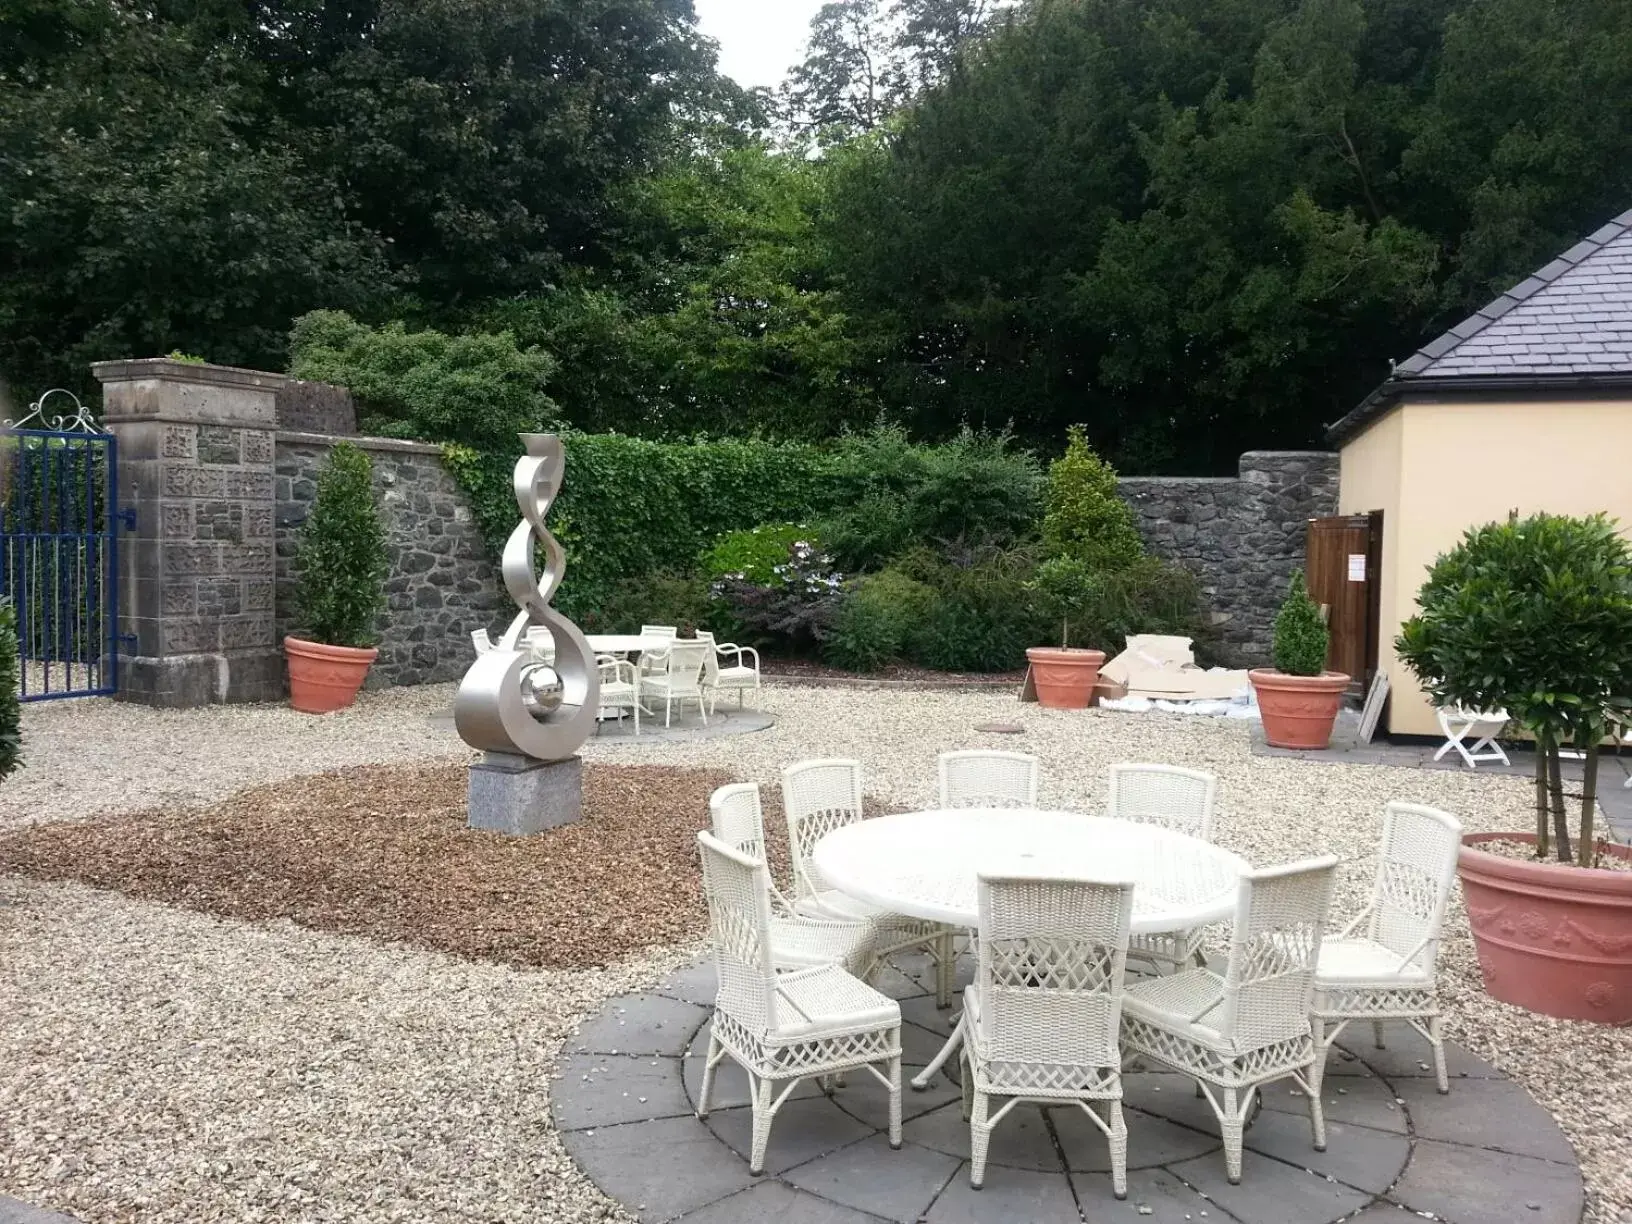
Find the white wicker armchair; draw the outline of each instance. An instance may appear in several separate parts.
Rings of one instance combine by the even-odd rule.
[[[971,750],[941,753],[938,759],[940,807],[944,809],[979,807],[1003,807],[1036,808],[1041,764],[1036,756],[1000,751]]]
[[[1372,1020],[1376,1045],[1383,1047],[1383,1020],[1404,1019],[1431,1043],[1438,1091],[1449,1092],[1436,983],[1436,959],[1445,910],[1455,877],[1462,829],[1456,818],[1434,808],[1392,801],[1385,806],[1379,860],[1370,903],[1345,929],[1323,941],[1316,971],[1312,1014],[1317,1056],[1310,1079],[1318,1096],[1329,1049],[1351,1020]]]
[[[759,657],[755,648],[739,646],[733,643],[717,643],[711,631],[698,630],[696,635],[699,640],[707,642],[711,648],[705,664],[703,687],[710,696],[709,711],[713,713],[720,691],[733,689],[737,692],[739,708],[744,704],[744,693],[749,690],[758,690],[760,686]],[[734,660],[722,666],[721,656]]]
[[[771,960],[778,971],[837,963],[853,974],[864,974],[872,965],[875,924],[869,920],[810,916],[798,913],[770,876],[766,852],[763,814],[758,783],[738,783],[718,788],[709,798],[712,835],[745,856],[767,862],[767,885],[770,901]]]
[[[640,679],[636,666],[627,660],[608,655],[600,655],[595,659],[600,678],[599,708],[603,711],[615,709],[620,725],[627,710],[633,713],[635,737],[640,735],[640,716],[641,712]],[[597,733],[600,725],[597,721]]]
[[[893,1149],[901,1146],[901,1018],[898,1004],[832,964],[778,976],[773,967],[768,878],[763,861],[743,855],[705,832],[698,834],[719,985],[696,1112],[706,1119],[716,1067],[729,1056],[748,1074],[752,1115],[751,1173],[760,1174],[775,1113],[803,1079],[818,1077],[825,1081],[854,1069],[865,1068],[885,1085],[889,1094],[889,1141]]]
[[[695,641],[676,640],[653,659],[655,669],[641,673],[640,686],[643,697],[663,700],[665,709],[664,727],[670,726],[674,703],[696,702],[704,725],[707,726],[707,712],[702,683],[702,672],[709,649],[706,644]],[[652,657],[642,659],[643,665]]]
[[[976,977],[965,993],[963,1072],[964,1115],[971,1125],[971,1186],[982,1187],[992,1129],[1019,1103],[1076,1103],[1108,1138],[1114,1197],[1126,1197],[1127,1128],[1123,1117],[1119,1033],[1134,885],[1063,879],[979,877],[979,930]],[[1008,1099],[988,1117],[990,1095]]]
[[[1262,1085],[1290,1076],[1308,1096],[1315,1148],[1325,1150],[1325,1128],[1319,1093],[1313,1090],[1312,1071],[1317,1055],[1309,1018],[1314,975],[1337,862],[1333,855],[1243,875],[1240,883],[1228,967],[1223,977],[1203,967],[1139,981],[1128,987],[1123,1007],[1122,1039],[1125,1050],[1194,1078],[1219,1118],[1229,1182],[1241,1181],[1244,1125]]]
[[[471,631],[472,644],[478,657],[495,649],[495,645],[491,639],[489,632],[485,627]]]
[[[938,1006],[950,1006],[956,960],[950,927],[894,914],[847,896],[821,877],[813,859],[814,847],[826,833],[864,819],[861,764],[855,760],[827,759],[798,763],[783,770],[783,791],[795,888],[794,905],[799,912],[843,918],[862,918],[875,923],[874,962],[865,976],[870,980],[892,954],[921,947],[929,952],[936,966]]]
[[[1160,764],[1120,764],[1109,767],[1107,817],[1153,824],[1210,842],[1217,787],[1215,776],[1207,772]],[[1159,973],[1204,964],[1202,949],[1205,927],[1175,932],[1134,935],[1130,943],[1130,956]]]
[[[663,642],[664,647],[643,652],[638,665],[642,675],[654,674],[663,670],[663,661],[666,655],[667,644],[678,637],[678,627],[670,626],[646,624],[640,627],[640,637]]]

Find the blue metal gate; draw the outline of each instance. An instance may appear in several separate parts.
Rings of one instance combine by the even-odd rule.
[[[70,392],[50,391],[34,404],[23,420],[0,429],[0,594],[14,602],[21,659],[20,697],[24,701],[111,694],[117,690],[120,640],[118,616],[118,502],[116,438],[102,431]],[[73,401],[74,414],[47,418],[43,407],[53,395]]]

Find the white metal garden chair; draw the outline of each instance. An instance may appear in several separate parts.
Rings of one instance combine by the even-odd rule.
[[[707,726],[707,712],[702,683],[702,673],[709,648],[702,642],[675,640],[657,659],[661,669],[641,674],[639,681],[642,698],[663,699],[665,728],[671,725],[672,709],[675,703],[696,702],[704,725]]]
[[[491,639],[489,632],[485,627],[471,631],[472,643],[477,655],[480,656],[490,652],[495,649],[495,645]]]
[[[992,1130],[1018,1103],[1075,1103],[1108,1138],[1114,1197],[1126,1197],[1127,1128],[1122,1113],[1120,1034],[1125,965],[1133,900],[1133,884],[1032,877],[981,877],[978,883],[979,920],[976,975],[964,995],[963,1098],[965,1119],[971,1124],[971,1186],[982,1186]],[[988,1117],[989,1096],[1008,1098]]]
[[[1040,775],[1040,762],[1036,756],[1004,751],[971,750],[941,753],[938,759],[939,785],[939,804],[942,809],[978,807],[1003,807],[1036,808]]]
[[[1438,1091],[1449,1092],[1436,985],[1436,963],[1442,925],[1457,866],[1462,827],[1454,817],[1435,808],[1394,801],[1385,806],[1377,871],[1369,905],[1339,933],[1323,940],[1316,970],[1312,1015],[1317,1054],[1311,1077],[1313,1089],[1318,1095],[1329,1049],[1351,1020],[1372,1020],[1376,1045],[1382,1048],[1384,1020],[1405,1020],[1431,1044]]]
[[[1203,967],[1138,981],[1128,987],[1123,1007],[1122,1040],[1125,1050],[1193,1078],[1218,1117],[1224,1144],[1227,1178],[1233,1185],[1241,1180],[1244,1125],[1262,1085],[1290,1076],[1308,1096],[1315,1148],[1325,1150],[1325,1125],[1319,1094],[1312,1089],[1313,1067],[1318,1057],[1311,1029],[1310,1010],[1315,968],[1332,891],[1336,856],[1328,856],[1249,873],[1240,880],[1228,965],[1223,976]]]
[[[707,642],[711,648],[705,667],[703,684],[710,697],[710,713],[714,710],[719,695],[722,690],[734,689],[738,694],[739,708],[744,704],[744,691],[760,689],[759,655],[754,648],[739,646],[733,643],[717,643],[711,631],[698,630],[696,635],[699,640]],[[721,667],[721,656],[733,657],[736,661]]]
[[[774,1115],[802,1080],[817,1076],[826,1083],[848,1071],[864,1068],[883,1083],[889,1092],[889,1145],[901,1147],[901,1016],[898,1004],[834,964],[779,975],[774,971],[768,874],[762,860],[744,855],[704,831],[698,835],[719,985],[696,1114],[706,1119],[717,1065],[727,1056],[742,1066],[748,1078],[752,1113],[751,1173],[761,1174]]]
[[[641,695],[640,677],[634,665],[627,660],[608,655],[601,655],[595,660],[600,677],[599,707],[603,711],[616,709],[619,723],[623,720],[626,710],[633,713],[635,737],[640,735]]]
[[[1505,728],[1511,717],[1505,709],[1478,711],[1459,706],[1439,707],[1435,712],[1446,741],[1437,751],[1433,759],[1438,761],[1451,751],[1455,750],[1471,770],[1479,761],[1498,761],[1504,765],[1510,765],[1509,758],[1495,739]],[[1473,740],[1471,748],[1466,745],[1469,739]]]
[[[1122,763],[1109,767],[1107,817],[1153,824],[1205,841],[1211,841],[1217,786],[1216,777],[1210,773],[1171,765]],[[1201,948],[1205,939],[1205,927],[1174,932],[1133,935],[1129,955],[1159,973],[1205,963]]]
[[[813,860],[814,847],[826,833],[864,819],[861,763],[846,758],[806,761],[787,767],[783,773],[783,793],[795,887],[794,903],[798,912],[872,921],[876,927],[873,964],[865,976],[870,980],[892,954],[921,947],[930,954],[936,966],[937,1006],[950,1007],[956,961],[951,929],[940,924],[894,914],[850,897],[830,885],[820,874]]]
[[[741,782],[716,789],[709,800],[712,835],[742,854],[767,863],[767,886],[770,899],[772,961],[778,972],[826,964],[839,964],[852,973],[862,975],[871,967],[875,923],[865,919],[846,919],[800,914],[769,875],[759,784]]]

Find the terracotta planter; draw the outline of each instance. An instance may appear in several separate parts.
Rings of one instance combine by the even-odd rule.
[[[1084,709],[1090,704],[1102,665],[1106,657],[1103,652],[1095,650],[1039,647],[1028,649],[1027,655],[1039,704],[1046,708],[1061,709]]]
[[[313,713],[328,713],[351,706],[378,652],[375,648],[355,648],[329,645],[286,636],[284,644],[289,676],[291,706],[298,711]]]
[[[1271,746],[1295,749],[1322,749],[1328,746],[1332,727],[1351,678],[1344,673],[1327,671],[1318,676],[1294,676],[1272,669],[1254,669],[1249,672],[1249,678],[1255,690],[1267,741]]]
[[[1553,861],[1510,859],[1478,849],[1479,842],[1501,839],[1535,844],[1535,834],[1487,834],[1465,834],[1459,856],[1459,874],[1486,991],[1493,997],[1544,1015],[1620,1025],[1632,1024],[1632,872],[1573,867]],[[1632,858],[1629,848],[1611,844],[1606,851],[1621,858]]]

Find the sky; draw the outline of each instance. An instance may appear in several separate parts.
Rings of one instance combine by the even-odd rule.
[[[790,67],[802,59],[810,21],[825,0],[694,0],[702,32],[720,43],[720,70],[745,87],[778,85]]]

